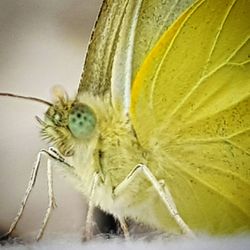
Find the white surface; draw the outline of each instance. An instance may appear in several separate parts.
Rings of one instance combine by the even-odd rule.
[[[64,86],[71,96],[76,93],[82,69],[85,51],[92,27],[102,0],[45,0],[41,1],[35,0],[0,0],[0,91],[33,96],[49,100],[51,87],[57,84]],[[23,100],[17,100],[4,97],[0,97],[0,206],[0,233],[7,230],[16,213],[22,199],[37,152],[48,145],[40,140],[38,122],[34,119],[35,115],[42,117],[48,107],[38,104]],[[80,232],[83,225],[83,218],[85,211],[85,207],[82,196],[74,190],[70,183],[55,171],[55,192],[58,208],[54,210],[45,238],[51,232]],[[45,166],[43,165],[39,174],[38,180],[21,222],[15,231],[18,236],[27,236],[32,232],[36,232],[40,226],[47,204],[47,187]]]
[[[102,249],[115,250],[119,249],[128,250],[136,249],[137,250],[250,250],[250,239],[246,237],[224,238],[220,239],[204,237],[204,236],[192,240],[179,238],[180,239],[168,240],[156,239],[152,241],[138,240],[132,240],[126,241],[122,239],[115,238],[111,240],[95,239],[89,242],[82,243],[79,239],[74,236],[65,236],[62,238],[58,238],[54,237],[53,240],[45,240],[38,243],[32,243],[28,245],[17,245],[17,244],[0,247],[2,249],[9,249],[24,250],[28,249],[33,250],[48,250],[46,249],[55,250],[59,249],[62,250],[66,250],[71,249],[76,250],[80,249],[89,250],[97,250]]]

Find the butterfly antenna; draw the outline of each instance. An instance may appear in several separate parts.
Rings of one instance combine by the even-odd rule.
[[[4,96],[18,98],[23,99],[30,100],[45,104],[48,106],[53,106],[53,104],[49,102],[39,98],[26,96],[18,95],[10,93],[4,93],[0,92],[0,96]]]

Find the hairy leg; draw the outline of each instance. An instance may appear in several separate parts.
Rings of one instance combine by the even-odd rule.
[[[191,230],[179,214],[170,192],[169,191],[166,185],[162,180],[158,181],[152,173],[148,167],[142,164],[138,164],[128,175],[114,190],[114,197],[116,197],[122,194],[133,181],[136,177],[137,179],[139,174],[143,174],[151,183],[154,188],[159,195],[161,199],[164,203],[166,207],[166,208],[170,214],[175,220],[183,232],[183,233],[188,235],[193,236],[193,234]]]

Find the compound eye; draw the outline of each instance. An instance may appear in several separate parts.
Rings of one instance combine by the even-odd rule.
[[[94,130],[96,126],[96,117],[94,111],[88,106],[84,104],[78,103],[80,104],[75,104],[70,111],[68,125],[70,130],[74,137],[79,138],[77,139],[87,138],[91,135]]]

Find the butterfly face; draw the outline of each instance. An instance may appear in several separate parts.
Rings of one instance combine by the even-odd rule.
[[[91,138],[96,129],[97,123],[97,119],[94,110],[87,105],[83,103],[76,101],[70,101],[65,98],[59,97],[54,105],[49,108],[45,114],[45,120],[42,124],[42,134],[43,138],[47,139],[52,142],[55,147],[65,156],[72,156],[74,153],[74,145],[81,142],[85,143],[87,141]]]
[[[54,105],[49,108],[45,114],[45,120],[42,124],[42,128],[41,133],[44,139],[48,139],[48,141],[52,142],[55,147],[57,147],[60,152],[65,156],[70,156],[74,154],[73,149],[74,142],[74,138],[70,131],[68,127],[69,113],[72,104],[70,103],[65,102],[65,100],[61,99],[59,99]]]

